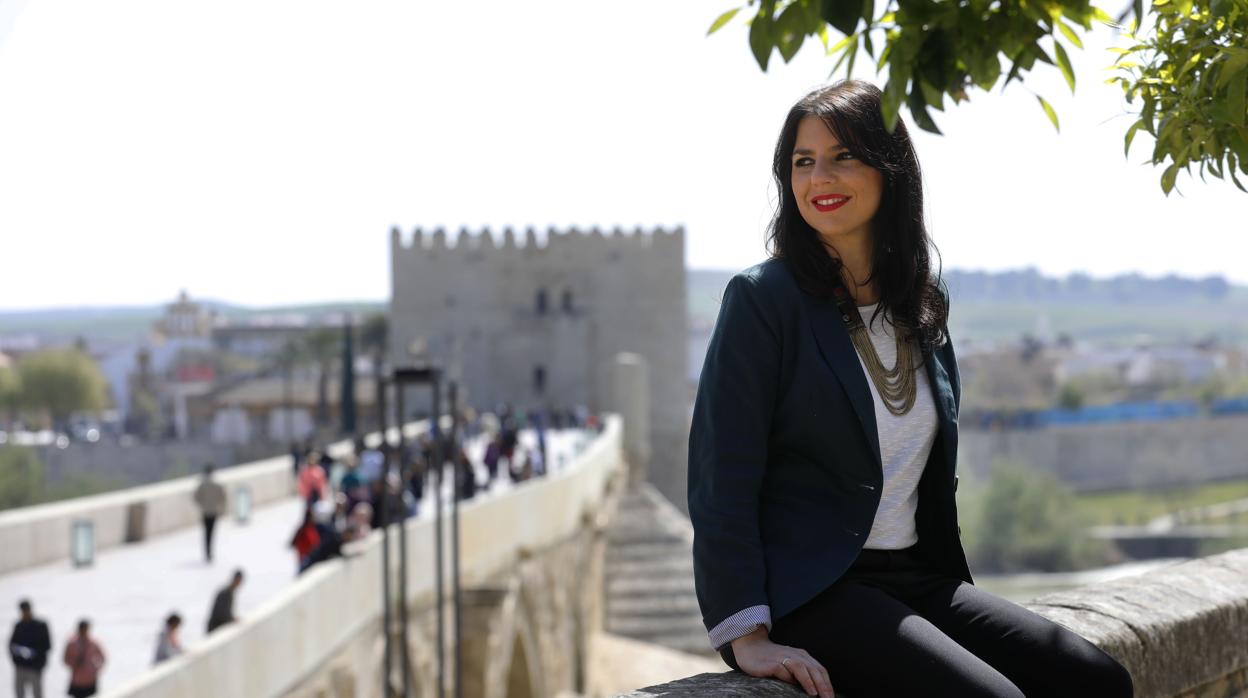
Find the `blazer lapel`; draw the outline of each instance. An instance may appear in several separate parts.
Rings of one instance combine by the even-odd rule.
[[[822,355],[844,388],[857,415],[878,467],[882,468],[882,459],[873,398],[855,348],[837,307],[833,301],[820,301],[803,293],[815,339]],[[955,463],[957,436],[952,388],[947,370],[942,361],[943,352],[932,352],[922,355],[938,419],[938,428],[948,465]]]
[[[843,320],[835,303],[831,301],[820,301],[804,293],[803,298],[808,307],[812,328],[819,350],[844,388],[859,419],[877,465],[882,473],[882,460],[873,400],[865,375]]]
[[[948,373],[943,363],[944,352],[935,351],[924,354],[924,361],[927,367],[927,372],[938,419],[940,433],[945,452],[946,462],[952,468],[955,461],[957,446],[956,418],[954,414],[955,402]]]

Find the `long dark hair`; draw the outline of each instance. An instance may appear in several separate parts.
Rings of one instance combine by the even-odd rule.
[[[774,153],[773,172],[780,196],[768,233],[768,248],[772,257],[783,260],[790,267],[803,291],[822,299],[830,299],[841,276],[842,262],[827,251],[815,230],[801,217],[791,183],[792,155],[802,117],[818,116],[855,157],[884,174],[884,185],[877,212],[870,222],[874,238],[871,276],[857,283],[877,282],[881,300],[869,322],[888,309],[896,322],[912,326],[925,353],[944,343],[947,332],[948,308],[939,290],[939,267],[932,277],[929,248],[939,256],[926,231],[923,213],[923,190],[919,163],[905,125],[899,117],[892,135],[885,130],[880,106],[881,92],[874,84],[857,80],[843,80],[809,92],[792,107],[784,123]]]

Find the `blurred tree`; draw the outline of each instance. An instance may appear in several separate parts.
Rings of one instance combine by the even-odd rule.
[[[21,396],[21,385],[20,376],[15,368],[11,366],[0,366],[0,420],[10,423],[16,418],[16,413],[20,406]]]
[[[165,412],[162,408],[158,398],[153,391],[145,387],[141,387],[131,395],[129,415],[127,417],[127,432],[146,440],[157,440],[162,439],[168,427]]]
[[[42,466],[31,449],[13,446],[0,447],[0,510],[25,506],[41,501],[44,475]]]
[[[87,355],[74,349],[53,349],[40,351],[25,355],[18,362],[23,409],[44,410],[51,416],[55,428],[64,430],[73,411],[98,411],[107,405],[107,384],[97,364]]]
[[[377,358],[384,356],[388,348],[389,326],[388,316],[384,313],[374,313],[367,316],[358,328],[358,332],[361,351]]]
[[[1091,524],[1076,512],[1073,493],[1050,473],[1039,472],[1020,463],[1009,461],[994,462],[989,482],[979,495],[983,498],[969,509],[977,510],[976,520],[967,522],[975,532],[967,539],[968,553],[975,566],[998,572],[1035,571],[1064,571],[1099,566],[1111,561],[1112,548],[1104,542],[1087,538],[1084,531]]]
[[[1085,397],[1081,388],[1076,383],[1068,382],[1061,385],[1058,396],[1057,403],[1058,407],[1067,410],[1078,410],[1083,406]]]
[[[1077,79],[1059,35],[1074,47],[1083,48],[1079,30],[1091,32],[1093,20],[1120,30],[1132,45],[1110,49],[1119,55],[1113,66],[1125,73],[1106,80],[1120,84],[1129,103],[1142,100],[1138,118],[1126,131],[1124,151],[1128,151],[1134,134],[1141,128],[1156,138],[1151,164],[1168,164],[1159,181],[1168,196],[1179,170],[1199,162],[1202,181],[1206,170],[1220,179],[1226,172],[1239,189],[1248,192],[1235,173],[1248,174],[1248,0],[1152,0],[1149,11],[1150,27],[1145,31],[1143,0],[1136,0],[1115,19],[1086,0],[887,0],[877,17],[875,0],[759,0],[749,23],[748,44],[764,72],[775,49],[787,63],[809,37],[818,37],[828,55],[841,54],[831,74],[848,61],[845,76],[851,75],[860,47],[876,62],[877,75],[887,65],[890,73],[882,90],[885,127],[891,132],[903,102],[917,127],[939,134],[928,108],[943,111],[946,94],[957,104],[969,100],[968,89],[992,90],[1005,74],[1002,89],[1015,79],[1025,86],[1023,75],[1038,62],[1056,66],[1074,94]],[[729,23],[740,11],[757,3],[748,0],[747,5],[726,11],[711,24],[708,35]],[[1033,92],[1048,119],[1059,130],[1058,114],[1042,96]],[[830,46],[829,29],[845,38]],[[1133,14],[1130,26],[1120,24]],[[1041,43],[1051,44],[1052,56]]]
[[[328,382],[335,362],[340,357],[341,345],[340,329],[334,327],[318,327],[304,335],[301,356],[315,365],[318,373],[317,384],[317,404],[315,422],[318,430],[328,426],[329,414]]]

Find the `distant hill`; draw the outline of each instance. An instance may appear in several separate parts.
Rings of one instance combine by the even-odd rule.
[[[1032,269],[992,273],[951,269],[943,273],[952,293],[951,332],[958,341],[1013,341],[1026,334],[1049,339],[1065,332],[1077,339],[1108,344],[1132,344],[1145,337],[1160,343],[1196,341],[1213,337],[1228,343],[1248,343],[1248,286],[1235,286],[1219,276],[1193,280],[1176,276],[1149,278],[1134,273],[1100,280],[1079,274],[1049,278]],[[0,311],[0,338],[34,334],[44,342],[63,343],[82,335],[99,344],[129,343],[145,336],[164,310],[163,306]],[[694,333],[708,332],[714,323],[725,286],[736,270],[688,269],[686,303]],[[299,314],[311,317],[342,312],[369,313],[386,311],[386,301],[361,301],[254,309],[205,300],[205,304],[235,321],[266,314]]]
[[[1111,345],[1127,345],[1146,338],[1159,343],[1198,341],[1212,337],[1226,343],[1248,343],[1248,286],[1236,286],[1219,277],[1188,279],[1176,276],[1149,278],[1134,273],[1099,280],[1077,273],[1064,278],[1044,276],[1034,269],[993,273],[951,269],[943,272],[951,294],[951,332],[957,341],[1015,341],[1025,333],[1048,339],[1064,333],[1081,340]],[[692,329],[712,328],[724,288],[735,270],[689,270],[687,281],[688,304]]]
[[[86,337],[94,343],[129,343],[146,337],[154,324],[164,313],[165,306],[148,306],[49,309],[29,311],[0,311],[0,338],[33,334],[45,343],[69,343],[79,336]],[[314,318],[320,316],[345,312],[364,314],[385,311],[388,304],[384,302],[360,301],[263,308],[253,308],[195,299],[201,304],[216,311],[229,320],[240,321],[263,315],[304,315]]]

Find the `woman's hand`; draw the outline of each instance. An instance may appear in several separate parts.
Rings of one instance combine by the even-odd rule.
[[[771,643],[764,626],[759,626],[756,630],[745,636],[733,640],[731,644],[734,657],[741,670],[747,674],[755,677],[776,678],[786,682],[799,684],[808,695],[823,698],[834,698],[834,692],[826,669],[802,649]]]

